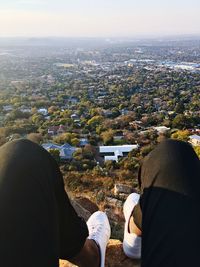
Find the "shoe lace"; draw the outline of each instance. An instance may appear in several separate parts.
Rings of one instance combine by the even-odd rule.
[[[94,224],[96,225],[91,225],[90,232],[91,237],[93,237],[95,239],[99,237],[100,237],[100,236],[102,233],[103,225],[101,224]]]

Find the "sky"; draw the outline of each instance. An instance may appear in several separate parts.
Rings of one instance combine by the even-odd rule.
[[[0,0],[0,37],[106,37],[124,37],[147,36],[188,35],[200,35],[200,0]]]

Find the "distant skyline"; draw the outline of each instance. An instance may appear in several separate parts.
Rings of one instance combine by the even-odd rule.
[[[0,37],[47,37],[51,36],[56,37],[125,37],[148,36],[187,35],[200,35],[200,1],[198,0],[143,0],[56,0],[0,0]]]

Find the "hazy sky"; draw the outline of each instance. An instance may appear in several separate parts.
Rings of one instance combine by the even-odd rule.
[[[132,37],[136,35],[171,35],[178,34],[200,34],[200,0],[0,0],[0,36],[56,36],[79,37]]]

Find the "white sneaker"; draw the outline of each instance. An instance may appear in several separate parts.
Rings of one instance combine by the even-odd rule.
[[[98,244],[100,251],[100,267],[104,267],[105,261],[105,257],[106,247],[110,237],[111,233],[110,225],[106,214],[104,212],[98,211],[92,214],[87,222],[88,229],[89,231],[89,235],[88,239],[92,239],[93,240]]]
[[[140,195],[136,193],[133,193],[129,195],[124,204],[123,209],[125,220],[124,238],[123,243],[123,249],[125,254],[130,258],[136,259],[140,259],[141,257],[141,242],[142,238],[133,233],[129,233],[129,225],[130,217],[132,213],[133,209],[138,202],[140,197]]]

